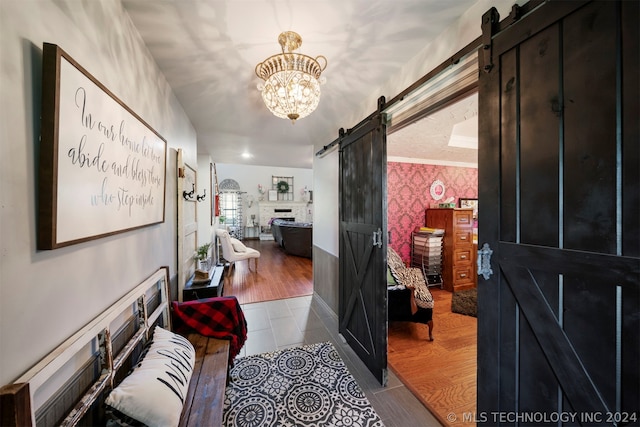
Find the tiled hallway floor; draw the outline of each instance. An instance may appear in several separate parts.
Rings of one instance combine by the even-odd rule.
[[[433,416],[398,379],[390,369],[388,373],[388,387],[382,387],[350,348],[338,334],[338,319],[322,300],[313,296],[301,297],[241,305],[248,324],[248,337],[239,357],[273,351],[292,346],[330,341],[335,347],[348,368],[387,427],[442,426]]]

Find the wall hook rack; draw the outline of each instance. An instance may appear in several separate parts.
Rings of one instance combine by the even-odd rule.
[[[190,192],[184,191],[183,192],[183,198],[188,201],[193,200],[193,198],[195,191],[195,184],[192,183],[192,189]]]

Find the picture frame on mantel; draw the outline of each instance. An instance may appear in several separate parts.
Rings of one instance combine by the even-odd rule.
[[[278,194],[277,190],[269,190],[268,193],[268,200],[271,201],[277,201],[278,199]]]
[[[167,144],[165,139],[57,45],[44,42],[43,49],[42,111],[40,156],[39,163],[38,224],[37,249],[54,249],[108,236],[164,222],[165,217],[166,161]]]

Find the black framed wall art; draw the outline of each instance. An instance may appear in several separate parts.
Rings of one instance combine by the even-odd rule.
[[[45,43],[43,49],[42,114],[38,199],[38,249],[54,249],[163,222],[165,213],[166,161],[167,142],[160,135],[57,45]]]

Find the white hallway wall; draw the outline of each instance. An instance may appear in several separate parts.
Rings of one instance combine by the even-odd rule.
[[[84,1],[72,0],[0,0],[0,110],[0,290],[0,385],[11,382],[69,336],[161,266],[169,266],[172,277],[176,274],[176,242],[175,165],[177,148],[183,148],[187,162],[196,165],[196,134],[191,124],[124,11],[119,0]],[[56,43],[168,141],[165,223],[51,251],[36,251],[37,156],[40,127],[42,42]]]

